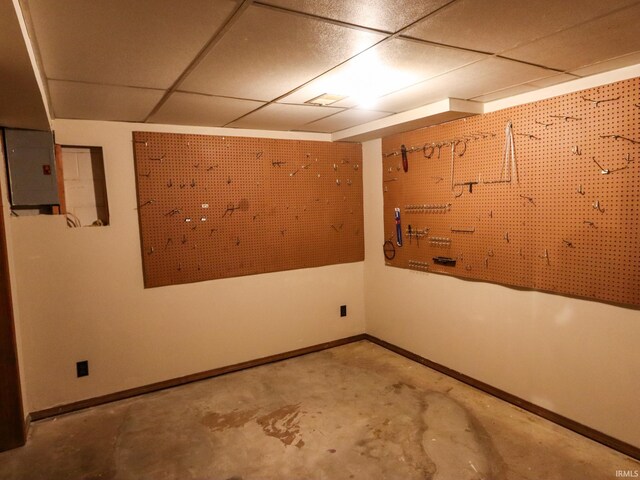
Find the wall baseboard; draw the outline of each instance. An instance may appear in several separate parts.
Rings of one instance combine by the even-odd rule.
[[[211,378],[218,376],[280,361],[332,348],[366,339],[365,333],[315,345],[231,365],[184,376],[108,394],[36,411],[30,413],[30,421],[36,421],[85,409],[96,406],[174,387]]]
[[[534,414],[606,446],[635,459],[640,461],[640,448],[634,446],[589,427],[502,390],[468,376],[383,340],[365,333],[365,339],[371,342],[459,381]]]
[[[29,413],[25,418],[24,423],[24,431],[25,445],[27,441],[32,421],[32,417]]]
[[[28,431],[30,422],[65,414],[100,405],[211,378],[233,372],[277,362],[359,341],[366,340],[459,381],[577,433],[635,459],[640,460],[640,448],[634,446],[589,427],[495,387],[459,372],[369,334],[360,334],[328,342],[235,364],[147,385],[37,411],[31,412],[25,421],[25,431]]]

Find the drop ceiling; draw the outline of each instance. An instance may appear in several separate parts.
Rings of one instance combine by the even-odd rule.
[[[268,0],[261,1],[201,0],[178,2],[172,0],[21,0],[21,6],[46,86],[52,117],[206,126],[333,133],[450,98],[479,102],[495,100],[640,62],[640,37],[636,32],[640,17],[640,0],[494,0],[480,2],[476,0]],[[325,107],[304,103],[322,94],[336,94],[346,98]]]

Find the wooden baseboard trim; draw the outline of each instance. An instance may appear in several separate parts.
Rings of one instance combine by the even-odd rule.
[[[570,419],[547,409],[534,404],[528,401],[457,371],[435,362],[371,335],[365,333],[365,339],[409,359],[421,364],[495,397],[548,420],[635,459],[640,461],[640,448],[634,446]]]
[[[24,424],[24,432],[25,444],[28,437],[29,432],[32,420],[32,418],[30,414],[26,416]]]
[[[363,340],[367,338],[365,334],[357,335],[294,350],[210,370],[133,388],[58,406],[32,412],[29,416],[31,421],[36,421],[108,403],[125,399],[206,379],[259,366],[277,362]]]
[[[25,431],[27,433],[31,422],[61,415],[92,407],[206,379],[259,366],[277,362],[359,341],[366,340],[464,383],[468,385],[548,420],[635,459],[640,460],[640,448],[636,447],[542,407],[457,371],[435,362],[369,334],[357,335],[261,358],[151,384],[33,412],[25,419]]]

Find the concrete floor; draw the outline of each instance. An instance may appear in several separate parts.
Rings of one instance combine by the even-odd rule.
[[[514,479],[557,480],[615,479],[617,470],[640,470],[640,463],[625,456],[370,343],[364,341],[313,354],[95,408],[32,424],[27,446],[0,454],[0,479],[50,480],[99,479],[207,480],[292,479],[376,479],[491,480]]]

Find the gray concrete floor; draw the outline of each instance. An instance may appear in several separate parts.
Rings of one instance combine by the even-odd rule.
[[[640,463],[625,456],[370,343],[364,341],[313,354],[34,423],[26,446],[0,455],[0,478],[9,480],[140,479],[240,480],[259,479],[420,479],[447,480],[504,479],[557,480],[615,479],[617,470],[640,470]]]

